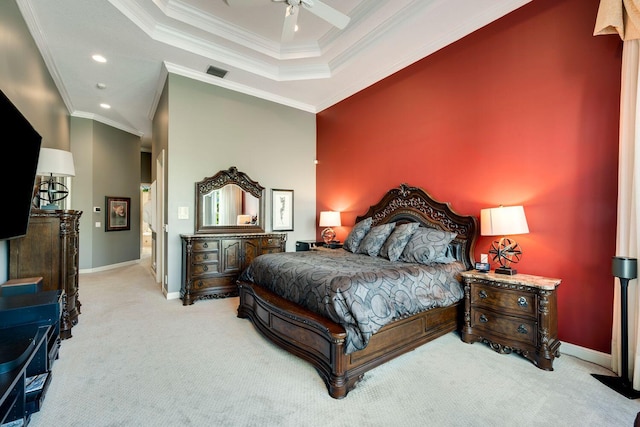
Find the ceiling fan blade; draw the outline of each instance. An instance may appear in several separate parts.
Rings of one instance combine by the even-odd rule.
[[[295,6],[288,6],[286,10],[285,18],[283,27],[282,36],[282,42],[287,42],[292,40],[295,32],[295,28],[297,23],[297,18],[299,14],[299,9]]]
[[[350,17],[327,5],[318,0],[301,0],[301,4],[310,12],[330,23],[340,29],[344,29],[350,21]]]

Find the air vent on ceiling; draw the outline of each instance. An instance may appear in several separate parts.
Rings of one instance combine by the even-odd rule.
[[[224,78],[228,71],[223,69],[212,66],[209,66],[206,72],[209,74],[220,78]]]

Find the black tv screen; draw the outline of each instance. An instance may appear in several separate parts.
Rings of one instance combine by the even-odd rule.
[[[2,138],[2,147],[3,153],[0,170],[0,182],[2,182],[4,198],[5,205],[0,223],[0,240],[6,240],[21,237],[26,234],[29,221],[34,193],[34,187],[41,142],[41,137],[33,128],[29,122],[6,96],[1,90],[0,93],[0,120],[3,125]]]

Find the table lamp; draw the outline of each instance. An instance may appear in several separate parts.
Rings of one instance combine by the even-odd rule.
[[[45,200],[49,203],[41,208],[44,209],[59,209],[59,207],[55,202],[63,200],[67,197],[69,192],[67,188],[63,183],[55,181],[53,177],[58,177],[75,176],[75,171],[72,153],[68,151],[48,148],[41,148],[36,173],[39,176],[49,176],[48,180],[42,181],[39,187],[37,196],[38,200]]]
[[[506,237],[507,236],[518,234],[525,234],[529,232],[524,210],[522,206],[515,206],[505,207],[501,206],[496,208],[481,209],[481,235],[486,236],[502,236],[500,239],[493,242],[489,250],[492,260],[499,263],[500,267],[495,270],[495,273],[501,274],[512,275],[517,274],[517,270],[511,268],[511,263],[516,263],[521,259],[522,252],[518,243],[513,240]]]
[[[341,226],[340,212],[334,211],[322,211],[320,214],[319,227],[326,227],[322,232],[321,236],[326,245],[330,243],[330,242],[334,241],[336,234],[334,230],[331,227]]]

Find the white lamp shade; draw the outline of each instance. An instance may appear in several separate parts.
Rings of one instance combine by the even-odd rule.
[[[523,206],[518,206],[502,207],[481,209],[481,235],[486,236],[503,236],[521,234],[525,234],[529,232],[528,226],[524,211]]]
[[[334,211],[322,211],[320,214],[319,227],[332,227],[341,226],[340,212]]]
[[[37,175],[42,176],[75,176],[75,171],[72,153],[71,152],[57,149],[45,148],[41,148],[37,168]]]

